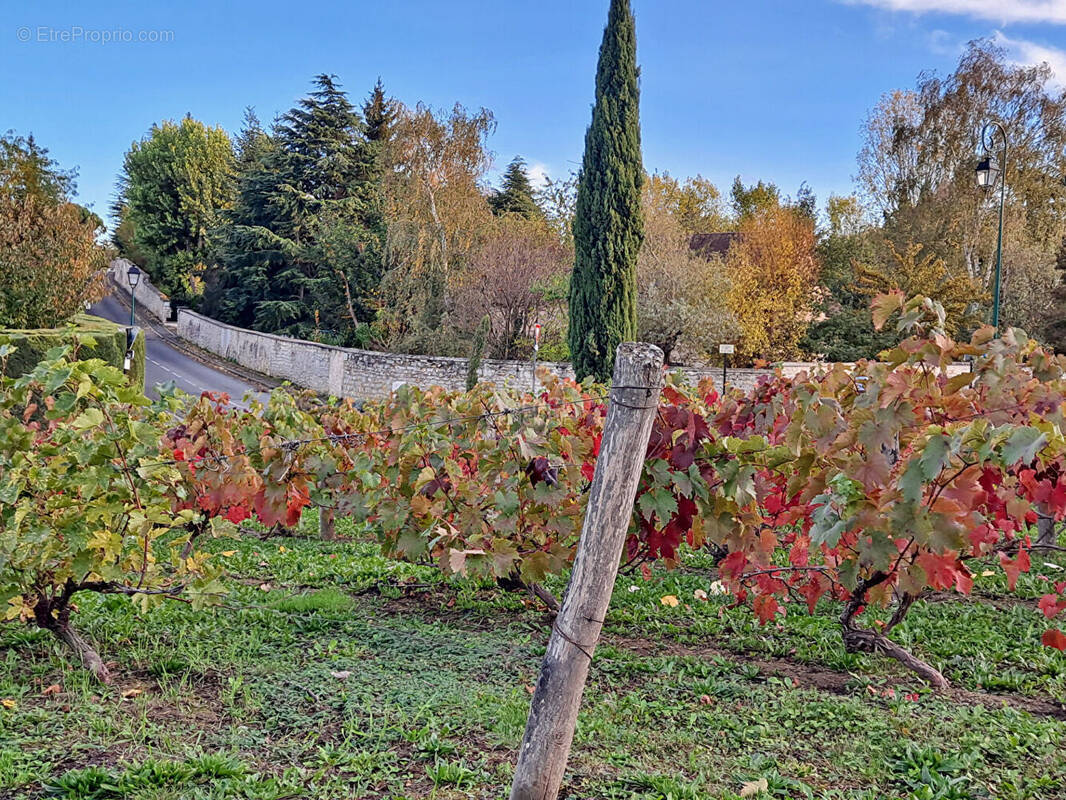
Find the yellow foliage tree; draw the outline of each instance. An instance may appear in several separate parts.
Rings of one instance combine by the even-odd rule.
[[[987,297],[979,282],[962,269],[951,270],[944,259],[931,252],[922,256],[923,244],[910,244],[900,253],[890,241],[886,242],[891,259],[885,263],[876,265],[856,264],[859,291],[872,297],[899,289],[906,297],[925,296],[940,302],[946,313],[946,331],[953,336],[964,326],[976,322],[967,311],[976,304],[985,301]]]
[[[726,261],[731,283],[728,301],[740,332],[740,351],[748,357],[773,361],[795,358],[800,355],[799,341],[811,321],[815,287],[819,273],[813,220],[793,208],[777,205],[756,210],[744,218],[738,228],[738,239],[729,250]]]
[[[20,198],[0,192],[0,327],[21,328],[45,328],[59,326],[83,309],[85,303],[94,301],[103,296],[104,273],[110,260],[110,250],[97,244],[98,219],[81,207],[69,202],[55,203],[30,195]]]
[[[422,348],[433,347],[427,336],[441,325],[446,291],[462,280],[462,271],[491,228],[492,212],[479,183],[492,161],[485,143],[496,122],[486,108],[472,113],[458,104],[449,111],[441,113],[419,103],[414,109],[398,105],[393,130],[385,154],[385,190],[388,233],[387,262],[390,268],[382,287],[380,322],[389,346]]]

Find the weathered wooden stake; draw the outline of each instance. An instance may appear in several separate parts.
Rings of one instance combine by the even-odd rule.
[[[335,513],[334,508],[321,507],[319,511],[319,517],[320,539],[324,541],[334,541],[336,538]]]
[[[618,347],[601,447],[571,578],[543,660],[520,750],[510,796],[510,800],[555,800],[561,786],[587,675],[613,590],[659,396],[662,379],[663,352],[652,344],[624,343]]]

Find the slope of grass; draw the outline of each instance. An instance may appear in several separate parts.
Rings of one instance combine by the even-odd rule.
[[[504,798],[549,628],[535,600],[474,581],[446,582],[435,568],[383,560],[370,545],[279,539],[213,542],[228,567],[230,593],[220,608],[199,612],[175,602],[142,615],[124,598],[79,597],[78,623],[115,665],[117,683],[107,688],[95,684],[48,635],[10,624],[0,626],[0,699],[10,701],[0,708],[0,798],[212,798]],[[587,690],[564,795],[573,798],[734,798],[745,785],[777,798],[1066,798],[1066,721],[1054,715],[1052,699],[1066,697],[1066,657],[1039,646],[1043,621],[1026,603],[1001,602],[997,576],[983,579],[979,601],[919,603],[896,635],[970,691],[937,696],[884,659],[844,653],[832,614],[789,613],[776,627],[760,628],[746,609],[729,609],[723,598],[696,599],[713,579],[709,564],[696,556],[685,571],[620,578]],[[1052,711],[1030,714],[1025,703],[1038,701]],[[668,594],[680,599],[676,608],[660,602]]]

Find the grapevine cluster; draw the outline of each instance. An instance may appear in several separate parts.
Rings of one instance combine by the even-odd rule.
[[[535,396],[485,384],[465,393],[404,386],[387,399],[361,405],[278,390],[267,404],[241,410],[214,394],[166,411],[110,390],[102,417],[86,414],[94,394],[80,388],[101,373],[57,360],[18,382],[7,381],[0,411],[0,487],[4,532],[0,550],[0,596],[9,603],[8,616],[30,617],[45,599],[108,582],[133,594],[148,592],[150,572],[163,587],[195,587],[213,580],[208,560],[195,552],[196,537],[253,518],[267,527],[296,525],[308,506],[356,520],[395,559],[434,560],[446,573],[494,576],[505,585],[531,585],[570,566],[597,462],[608,400],[604,388],[550,377]],[[667,379],[649,440],[623,561],[645,571],[656,561],[677,567],[685,550],[714,549],[723,586],[767,624],[798,603],[810,610],[837,608],[846,648],[894,656],[935,685],[947,685],[943,676],[889,638],[915,600],[928,590],[970,593],[976,570],[1002,569],[1010,589],[1034,564],[1032,553],[1056,548],[1055,524],[1066,517],[1066,359],[1049,353],[1017,331],[978,330],[967,344],[953,341],[943,332],[943,309],[929,300],[893,294],[877,298],[873,313],[879,326],[891,319],[905,339],[878,360],[792,376],[768,375],[749,392]],[[102,442],[90,458],[116,472],[110,513],[72,533],[73,523],[52,513],[57,489],[82,506],[97,496],[86,481],[35,486],[28,467],[77,457],[65,428]],[[1050,620],[1066,611],[1066,582],[1049,580],[1038,609]],[[142,526],[133,492],[166,500],[169,518]],[[51,559],[18,566],[13,556],[51,531]],[[1066,651],[1066,634],[1049,626],[1043,644]],[[31,396],[49,409],[43,426],[27,408]],[[128,557],[119,573],[107,566],[116,547]],[[959,359],[970,359],[971,370],[957,372]],[[175,564],[174,576],[164,576],[163,563]],[[111,419],[133,420],[118,430]],[[40,451],[26,456],[29,441]]]

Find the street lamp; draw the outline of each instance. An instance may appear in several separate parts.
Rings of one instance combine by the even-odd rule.
[[[1005,172],[1008,150],[1007,136],[1004,127],[998,122],[993,121],[985,125],[981,134],[981,141],[986,155],[977,165],[975,172],[978,186],[987,191],[993,190],[998,179],[1000,192],[997,243],[992,320],[992,326],[998,330],[999,321],[1002,263],[1003,220],[1005,199]],[[1002,142],[1002,157],[998,160],[993,152],[997,132]]]
[[[131,290],[131,327],[135,326],[135,296],[136,288],[140,280],[142,272],[136,265],[131,265],[127,272],[127,277]]]

